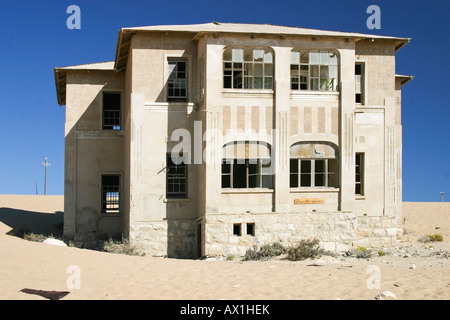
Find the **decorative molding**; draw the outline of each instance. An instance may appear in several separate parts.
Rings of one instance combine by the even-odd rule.
[[[155,111],[160,111],[169,112],[167,111],[176,112],[184,112],[191,113],[194,111],[198,111],[198,107],[196,104],[189,102],[170,102],[172,103],[166,102],[156,102],[148,103],[148,102],[144,104],[144,110]]]
[[[261,90],[255,89],[223,89],[222,94],[223,98],[254,98],[269,99],[273,99],[274,90],[260,89]]]
[[[76,135],[77,139],[122,139],[124,136],[124,132],[123,130],[119,130],[115,131],[116,130],[104,131],[100,131],[96,130],[98,131],[76,131]]]
[[[291,91],[290,95],[290,99],[293,100],[297,101],[312,100],[317,101],[315,100],[324,101],[339,101],[340,93],[338,92],[313,91],[312,91]]]

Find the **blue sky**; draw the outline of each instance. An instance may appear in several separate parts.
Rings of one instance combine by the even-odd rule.
[[[448,79],[450,72],[448,53],[450,48],[447,34],[450,30],[450,2],[439,0],[420,1],[386,0],[330,0],[312,1],[294,0],[260,1],[250,0],[243,1],[189,0],[156,1],[132,0],[124,1],[108,0],[58,0],[36,1],[22,0],[2,2],[0,10],[0,116],[0,194],[35,194],[37,185],[39,195],[44,192],[44,168],[41,164],[47,156],[49,160],[47,194],[64,194],[64,127],[65,109],[57,104],[53,72],[55,67],[114,60],[118,32],[121,27],[168,24],[191,24],[212,22],[263,23],[330,30],[356,32],[413,38],[412,42],[397,53],[397,73],[414,75],[415,79],[403,88],[402,122],[403,126],[403,201],[440,201],[440,191],[448,192],[444,201],[450,200],[450,113]],[[365,24],[370,15],[365,12],[369,5],[378,5],[381,10],[381,30],[369,30]],[[73,4],[81,8],[81,30],[69,30],[65,24],[70,15],[65,10]]]

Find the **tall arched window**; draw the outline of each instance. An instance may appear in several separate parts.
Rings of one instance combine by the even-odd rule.
[[[272,51],[266,48],[236,48],[228,47],[224,49],[223,57],[224,75],[223,82],[224,88],[239,89],[273,89],[274,59]]]
[[[336,52],[329,50],[293,50],[291,53],[290,63],[291,67],[291,90],[324,90],[333,91],[337,90],[338,84],[338,58]]]
[[[264,142],[252,141],[236,141],[225,144],[222,150],[222,188],[264,188],[273,189],[273,170],[271,160],[271,156],[270,145]]]
[[[290,149],[290,188],[297,188],[302,187],[313,188],[321,187],[336,188],[339,186],[338,173],[337,148],[326,143],[314,142],[303,142],[292,145]]]

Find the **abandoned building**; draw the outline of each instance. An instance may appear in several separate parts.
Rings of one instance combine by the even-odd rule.
[[[186,258],[211,256],[244,255],[248,248],[278,241],[287,245],[315,236],[325,250],[346,251],[355,246],[377,247],[394,245],[401,230],[402,186],[402,153],[401,88],[413,77],[396,74],[395,55],[411,39],[354,33],[329,31],[270,25],[215,23],[122,28],[119,32],[114,61],[54,68],[58,104],[66,108],[65,139],[65,187],[64,238],[87,247],[110,237],[126,239],[150,255]]]

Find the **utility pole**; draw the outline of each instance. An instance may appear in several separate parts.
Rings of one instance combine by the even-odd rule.
[[[444,196],[445,192],[440,192],[441,198],[441,202],[444,202]]]
[[[40,163],[45,167],[45,180],[44,191],[44,195],[48,194],[47,193],[47,167],[51,165],[50,162],[49,164],[46,156],[45,161],[45,162]]]

